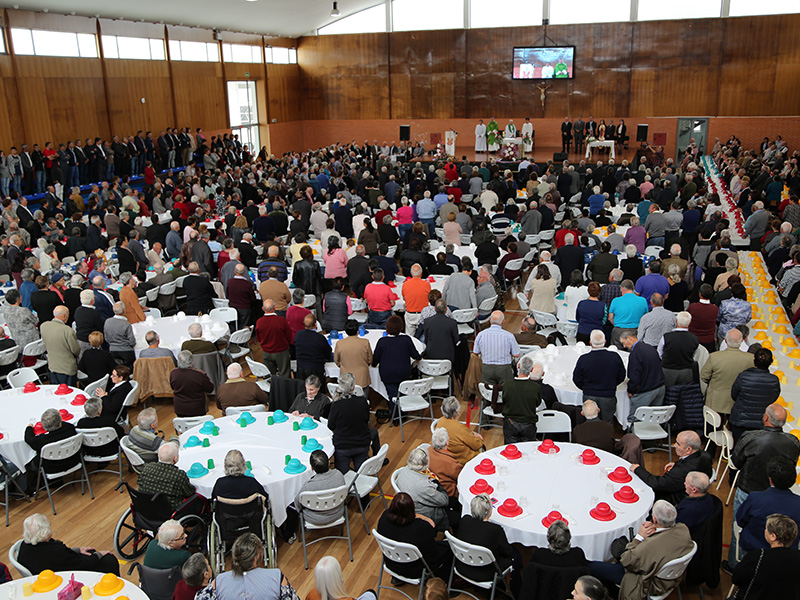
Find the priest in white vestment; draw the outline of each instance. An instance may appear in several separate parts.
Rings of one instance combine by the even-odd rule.
[[[481,119],[478,124],[475,128],[475,152],[487,152],[486,126]]]
[[[513,122],[513,120],[509,120],[509,122],[506,126],[504,132],[504,138],[507,139],[516,137],[516,127]]]
[[[523,153],[528,153],[532,151],[533,145],[533,126],[529,118],[526,117],[525,122],[522,127],[522,147]]]

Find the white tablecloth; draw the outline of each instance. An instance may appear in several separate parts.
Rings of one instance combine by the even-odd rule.
[[[31,597],[37,600],[57,600],[59,591],[65,588],[74,573],[76,583],[80,582],[91,589],[93,598],[103,598],[94,594],[94,587],[103,577],[104,573],[83,571],[60,571],[55,574],[61,576],[64,581],[52,591],[43,593],[36,593]],[[38,576],[14,579],[13,581],[0,585],[0,596],[11,598],[12,592],[20,600],[24,599],[23,588],[24,583],[34,583]],[[107,597],[114,598],[126,597],[132,600],[149,600],[148,596],[134,583],[123,579],[125,585],[119,592]]]
[[[600,450],[595,450],[601,461],[596,465],[584,465],[577,462],[577,456],[587,447],[576,444],[557,443],[561,451],[553,456],[538,452],[538,442],[517,444],[524,458],[511,461],[499,454],[506,446],[495,448],[479,455],[466,464],[458,480],[459,498],[466,512],[474,495],[468,489],[479,479],[484,479],[495,489],[492,498],[497,500],[490,521],[502,525],[510,543],[520,543],[526,546],[547,547],[546,529],[541,520],[555,509],[568,520],[573,545],[582,548],[588,560],[610,560],[610,542],[621,535],[628,535],[630,526],[637,530],[648,515],[654,501],[654,492],[635,476],[629,484],[640,498],[635,504],[623,504],[611,496],[623,486],[608,479],[607,472],[621,465],[628,469],[629,463],[614,455]],[[608,502],[617,515],[614,520],[605,522],[596,520],[588,513],[599,502]],[[524,510],[521,516],[513,519],[501,516],[496,510],[508,497],[516,500]],[[498,470],[503,467],[508,469],[508,474],[479,475],[474,468],[485,458],[491,459]],[[498,484],[503,481],[505,490],[498,490]],[[527,500],[527,507],[520,499],[524,496]]]
[[[615,142],[611,140],[596,140],[586,144],[586,149],[585,158],[590,158],[591,154],[591,149],[598,147],[610,147],[610,158],[615,159]]]
[[[7,459],[15,463],[20,469],[24,470],[25,466],[36,454],[24,440],[25,428],[39,421],[43,412],[49,408],[68,410],[74,417],[68,421],[74,425],[85,415],[83,406],[74,406],[69,404],[82,390],[74,388],[71,394],[61,396],[53,393],[59,387],[55,385],[42,385],[39,391],[30,393],[23,393],[22,389],[16,389],[0,391],[0,403],[8,408],[4,410],[0,428],[3,438],[0,442],[0,453]]]
[[[286,507],[293,502],[300,489],[313,474],[309,466],[310,453],[304,452],[301,445],[301,435],[316,439],[330,457],[333,451],[332,432],[321,422],[315,430],[292,431],[292,423],[302,421],[290,415],[286,422],[269,426],[266,420],[271,413],[252,413],[256,421],[242,429],[235,421],[235,416],[217,418],[213,421],[220,429],[219,436],[210,436],[198,433],[201,426],[192,429],[179,436],[181,447],[178,467],[187,472],[193,463],[199,462],[206,466],[209,458],[214,460],[215,468],[203,477],[190,480],[200,494],[210,499],[216,479],[224,475],[224,457],[230,449],[238,449],[251,464],[254,477],[264,486],[270,497],[271,510],[277,526],[286,520]],[[299,459],[306,466],[306,470],[293,476],[284,472],[286,454]],[[201,440],[210,439],[210,446],[206,448],[199,446],[188,448],[184,447],[190,436],[196,436]]]
[[[144,321],[132,325],[133,331],[136,338],[135,352],[137,357],[141,351],[147,348],[145,337],[148,331],[155,331],[159,334],[161,347],[170,349],[177,356],[184,341],[190,340],[188,326],[196,322],[201,324],[203,328],[203,337],[207,340],[213,342],[231,333],[228,324],[222,321],[214,319],[207,315],[203,317],[189,316],[177,316],[164,317],[156,319],[149,317]]]
[[[550,345],[544,349],[536,350],[527,354],[532,360],[542,363],[545,368],[544,382],[553,387],[560,402],[569,405],[581,406],[583,402],[583,392],[575,386],[571,379],[577,360],[581,355],[590,351],[588,347],[580,343],[574,346],[558,346]],[[618,386],[616,394],[617,402],[615,416],[620,424],[626,424],[630,410],[630,400],[627,394],[627,379]],[[618,352],[626,369],[628,362],[628,352]]]
[[[370,387],[385,398],[387,398],[388,393],[380,377],[379,371],[378,367],[370,367],[370,376],[371,382]],[[384,336],[385,330],[368,329],[365,333],[365,337],[369,340],[372,350],[374,351],[379,339]],[[340,371],[338,366],[334,362],[330,362],[325,365],[326,376],[334,378],[338,378]],[[417,350],[421,355],[425,349],[425,344],[416,338],[412,339]],[[337,341],[333,342],[332,348],[334,349]]]

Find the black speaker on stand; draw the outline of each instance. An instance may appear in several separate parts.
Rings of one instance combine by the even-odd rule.
[[[638,124],[637,127],[636,142],[648,142],[648,130],[649,126],[646,124]]]
[[[399,140],[404,142],[410,141],[410,125],[399,125]]]

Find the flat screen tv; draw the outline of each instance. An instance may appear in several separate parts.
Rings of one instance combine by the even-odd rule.
[[[574,75],[574,46],[560,46],[558,47],[514,47],[513,52],[513,79],[571,79]]]

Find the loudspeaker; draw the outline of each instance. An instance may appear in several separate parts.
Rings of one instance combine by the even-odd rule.
[[[410,141],[410,125],[399,125],[399,141]]]
[[[564,160],[568,160],[568,153],[564,152],[555,152],[553,155],[553,161],[556,162],[563,162]]]
[[[637,129],[636,142],[647,142],[648,138],[648,130],[649,126],[646,124],[638,124]]]

